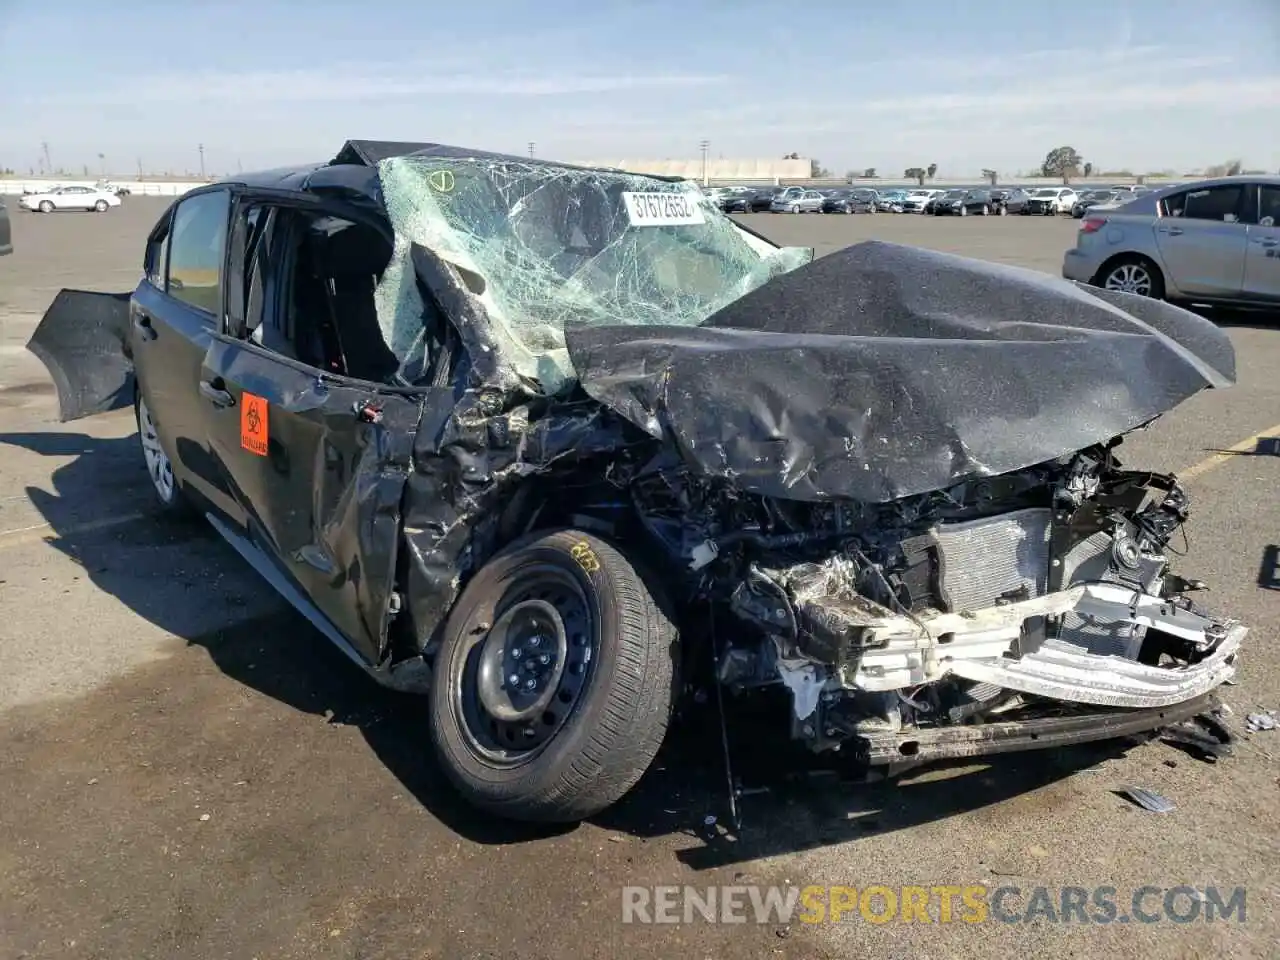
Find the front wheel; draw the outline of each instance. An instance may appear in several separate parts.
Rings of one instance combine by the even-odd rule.
[[[99,199],[94,205],[94,210],[100,213],[107,211],[109,205],[105,200]]]
[[[53,203],[49,201],[41,201],[38,206],[39,211],[42,213],[49,213],[53,212],[55,208]]]
[[[969,209],[966,205],[961,205],[959,209],[960,216],[969,216]]]
[[[668,727],[676,686],[677,638],[675,627],[640,571],[615,547],[590,534],[568,529],[529,535],[508,546],[481,568],[460,596],[446,624],[434,664],[431,695],[431,731],[443,769],[467,801],[484,810],[512,820],[575,823],[618,801],[640,778],[655,757]]]

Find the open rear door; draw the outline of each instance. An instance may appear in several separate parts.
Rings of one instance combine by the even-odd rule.
[[[61,421],[65,422],[127,406],[133,402],[134,372],[128,346],[131,292],[115,293],[63,289],[57,295],[26,346],[46,367],[57,389]]]

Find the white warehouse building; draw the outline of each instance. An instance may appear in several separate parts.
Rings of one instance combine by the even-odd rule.
[[[708,159],[705,164],[705,176],[709,181],[768,181],[806,179],[811,176],[812,168],[810,159]],[[611,167],[637,173],[701,180],[704,175],[704,167],[702,159],[665,159],[661,160],[627,159],[604,159],[579,162],[584,166]]]

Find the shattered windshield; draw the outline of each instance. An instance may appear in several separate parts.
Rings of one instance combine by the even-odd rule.
[[[522,377],[538,380],[545,392],[557,392],[573,374],[565,349],[566,323],[695,326],[732,301],[811,259],[810,250],[777,248],[743,231],[692,185],[617,172],[582,169],[508,158],[446,158],[421,155],[389,159],[378,165],[386,205],[397,239],[397,256],[408,270],[409,245],[417,244],[485,282],[471,287],[492,323],[496,348]],[[393,349],[415,338],[422,311],[401,295],[379,302],[380,323]],[[392,279],[397,291],[407,286]]]

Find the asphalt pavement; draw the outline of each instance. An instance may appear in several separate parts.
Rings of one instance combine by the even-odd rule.
[[[1243,733],[1234,756],[1209,765],[1162,743],[1114,744],[1005,757],[910,775],[901,783],[852,786],[768,746],[746,725],[731,731],[738,769],[764,791],[744,798],[742,835],[727,836],[718,739],[704,712],[686,717],[651,773],[614,811],[573,829],[535,830],[478,817],[456,799],[431,760],[423,703],[376,688],[289,609],[208,528],[166,522],[152,511],[130,411],[59,425],[51,383],[22,345],[58,288],[131,290],[139,275],[143,243],[164,202],[132,197],[107,214],[14,215],[14,255],[0,259],[0,715],[0,957],[227,958],[856,957],[1275,957],[1280,838],[1276,819],[1280,732]],[[1209,582],[1208,603],[1252,625],[1238,683],[1224,691],[1237,732],[1246,713],[1280,707],[1280,500],[1280,332],[1269,317],[1220,316],[1238,350],[1239,386],[1194,398],[1121,449],[1129,464],[1183,470],[1194,511],[1180,572]],[[1134,887],[1246,888],[1246,919],[1120,923],[1030,922],[875,922],[853,910],[843,923],[623,924],[622,887],[661,885],[1017,886],[1025,900],[1037,888],[1116,886],[1123,909]],[[1077,226],[1067,219],[751,215],[750,225],[778,241],[830,251],[872,237],[1055,272]],[[1154,789],[1177,805],[1169,814],[1148,813],[1115,794],[1127,785]]]

